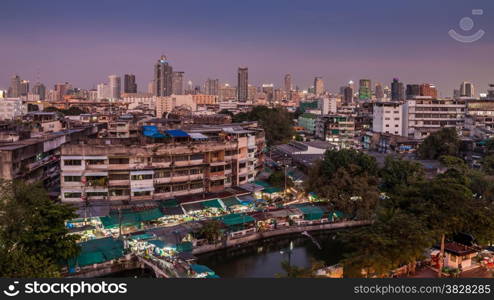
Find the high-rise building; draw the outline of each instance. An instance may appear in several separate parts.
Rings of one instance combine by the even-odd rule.
[[[407,85],[406,86],[406,99],[413,99],[420,95],[420,85],[416,84],[409,84]]]
[[[254,102],[256,99],[257,91],[257,87],[252,85],[249,85],[248,88],[248,100],[252,102]]]
[[[325,90],[324,83],[322,77],[315,77],[314,82],[314,94],[316,95],[320,95],[324,94]]]
[[[438,93],[437,88],[433,85],[425,83],[420,85],[420,96],[430,97],[434,99],[435,99],[438,97]]]
[[[402,82],[400,82],[398,78],[394,78],[391,84],[391,100],[394,101],[400,101],[405,99],[405,91],[404,86]]]
[[[487,99],[490,100],[494,100],[494,84],[489,84],[489,87],[487,95]]]
[[[475,97],[475,93],[473,84],[470,82],[465,81],[461,83],[460,90],[460,97]]]
[[[237,98],[239,102],[246,102],[248,99],[248,68],[246,67],[239,67],[238,70],[237,91]]]
[[[346,87],[344,88],[343,97],[344,103],[347,104],[353,103],[354,92],[353,87],[353,81],[350,81]]]
[[[33,87],[32,89],[32,93],[36,95],[38,95],[40,100],[45,100],[46,98],[46,86],[41,83],[37,82]]]
[[[380,100],[384,98],[385,98],[385,93],[383,88],[381,84],[382,83],[377,83],[375,87],[375,97]]]
[[[361,79],[359,82],[359,99],[371,99],[372,97],[372,93],[371,80],[367,79]]]
[[[172,87],[173,69],[167,60],[166,56],[162,55],[155,65],[154,70],[154,96],[170,96],[172,93]]]
[[[11,79],[10,88],[9,86],[8,93],[8,97],[12,98],[16,98],[20,97],[21,91],[21,80],[19,76],[18,75],[14,75]]]
[[[235,99],[237,92],[236,93],[236,88],[231,86],[227,83],[221,85],[219,89],[219,101],[231,100]]]
[[[59,83],[55,84],[54,89],[54,100],[59,101],[63,100],[65,95],[67,95],[68,91],[73,87],[67,82],[63,83]]]
[[[274,84],[270,83],[272,84],[262,84],[262,89],[261,87],[262,92],[266,95],[266,99],[268,102],[272,102],[274,99]]]
[[[124,93],[137,93],[137,86],[135,76],[134,74],[125,74],[124,77]]]
[[[104,83],[101,83],[97,85],[97,98],[98,100],[111,98],[110,97],[110,90],[109,85],[108,85]]]
[[[109,98],[112,99],[120,99],[121,93],[121,79],[119,76],[115,75],[110,75],[109,78],[109,92],[110,90]]]
[[[20,87],[20,96],[27,96],[29,93],[30,87],[29,89],[30,83],[28,80],[21,80]]]
[[[172,77],[172,94],[177,95],[183,95],[184,93],[184,87],[183,82],[184,76],[184,72],[180,71],[175,71],[177,72],[173,72]]]
[[[293,88],[292,83],[292,79],[291,74],[286,74],[284,77],[284,89],[286,92],[290,92]]]
[[[208,95],[218,95],[219,93],[219,79],[210,79],[208,78],[205,83],[205,93]]]

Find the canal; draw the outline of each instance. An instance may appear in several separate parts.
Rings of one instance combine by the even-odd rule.
[[[338,263],[343,257],[343,244],[338,240],[338,231],[327,231],[325,232],[314,232],[310,233],[314,240],[309,237],[299,234],[272,238],[259,241],[244,247],[228,249],[205,254],[199,256],[198,263],[208,266],[218,274],[221,278],[257,278],[274,277],[278,274],[283,274],[283,270],[281,266],[282,261],[289,259],[288,250],[292,241],[293,249],[290,256],[291,265],[295,265],[301,267],[310,267],[312,259],[322,261],[328,266]]]

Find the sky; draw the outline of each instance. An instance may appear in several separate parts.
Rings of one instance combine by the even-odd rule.
[[[153,65],[162,54],[166,55],[175,70],[185,72],[186,80],[192,80],[195,85],[201,85],[208,78],[216,78],[236,86],[236,71],[239,66],[248,66],[250,84],[271,83],[281,87],[284,74],[291,73],[294,83],[303,90],[312,85],[315,76],[322,76],[328,90],[335,92],[350,80],[365,78],[388,85],[395,76],[405,83],[432,83],[437,85],[441,96],[450,96],[462,81],[473,81],[477,92],[485,92],[489,83],[494,83],[494,0],[340,0],[307,0],[299,1],[279,0],[249,1],[199,0],[177,1],[153,0],[46,0],[0,0],[0,89],[6,89],[13,73],[33,82],[39,80],[52,88],[55,83],[69,81],[74,87],[91,88],[106,80],[108,75],[136,74],[139,91],[146,91],[148,82],[152,79]],[[484,29],[485,35],[475,43],[461,43],[451,38],[447,32],[452,29],[463,35],[469,35]],[[463,17],[471,17],[475,26],[469,31],[464,31],[458,24]],[[472,9],[483,9],[483,15],[472,15]]]

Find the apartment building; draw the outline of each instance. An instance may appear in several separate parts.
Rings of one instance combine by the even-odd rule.
[[[466,135],[477,138],[481,139],[485,139],[490,138],[494,135],[494,101],[490,100],[470,100],[466,102],[466,111],[465,126],[464,130]]]
[[[399,102],[376,102],[373,107],[372,130],[373,132],[393,134],[394,135],[403,135],[403,103]]]
[[[13,127],[6,126],[0,128],[3,137],[8,138],[0,140],[0,178],[7,180],[21,180],[32,183],[42,181],[48,190],[53,190],[59,188],[59,181],[60,167],[59,163],[60,157],[60,146],[68,142],[78,142],[88,138],[95,137],[102,126],[98,125],[87,125],[75,128],[52,132],[37,133],[31,136],[31,132],[24,132],[20,130],[19,126]]]
[[[404,133],[402,135],[418,139],[424,139],[431,133],[435,132],[442,128],[456,128],[459,130],[463,129],[466,111],[466,104],[465,100],[441,99],[432,99],[429,97],[415,97],[417,98],[407,100],[403,107],[403,127]]]
[[[355,127],[355,117],[350,115],[339,114],[337,115],[331,115],[319,116],[316,121],[316,136],[317,138],[328,142],[339,149],[350,148],[354,147],[356,143],[356,139],[355,138],[356,134]]]
[[[86,201],[119,201],[125,203],[136,201],[163,200],[180,196],[221,192],[225,189],[253,181],[258,172],[263,169],[265,139],[263,130],[257,127],[257,123],[244,123],[240,124],[192,126],[186,129],[161,130],[156,126],[141,126],[139,142],[134,139],[115,139],[107,138],[93,139],[83,143],[64,145],[62,149],[61,168],[61,196],[63,202],[82,203]]]

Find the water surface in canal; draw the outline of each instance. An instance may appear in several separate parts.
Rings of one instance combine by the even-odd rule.
[[[332,265],[337,263],[343,256],[342,244],[337,237],[337,231],[329,232],[316,232],[311,234],[321,247],[321,249],[308,237],[299,234],[273,238],[258,241],[246,247],[223,250],[211,253],[200,255],[197,263],[206,265],[216,272],[221,278],[246,278],[275,277],[276,274],[282,274],[283,270],[281,266],[282,261],[288,260],[288,256],[287,251],[292,240],[293,244],[293,250],[291,256],[291,264],[302,267],[309,267],[312,259],[323,261],[327,265]]]

